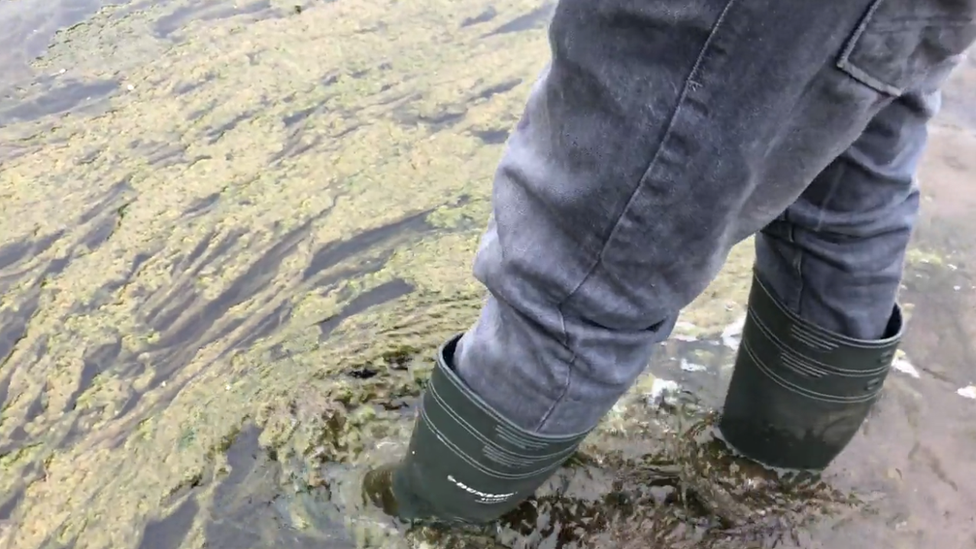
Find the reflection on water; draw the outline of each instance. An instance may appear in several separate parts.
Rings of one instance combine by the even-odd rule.
[[[118,82],[111,80],[106,80],[87,82],[82,82],[65,79],[44,92],[31,99],[12,106],[0,112],[0,122],[7,124],[25,121],[33,121],[50,115],[63,113],[76,108],[85,103],[101,99],[115,91],[118,87]]]
[[[737,247],[721,277],[684,315],[674,339],[662,347],[648,374],[610,414],[577,455],[534,499],[491,528],[460,532],[419,526],[408,531],[362,504],[356,483],[366,466],[402,452],[433,348],[474,319],[482,294],[468,273],[489,206],[491,174],[533,79],[547,56],[544,27],[549,8],[534,0],[453,2],[388,0],[311,2],[143,1],[102,9],[90,3],[52,4],[32,11],[33,0],[0,4],[6,35],[0,65],[12,82],[0,104],[0,543],[20,548],[469,547],[802,547],[870,545],[967,547],[976,541],[972,512],[975,486],[966,458],[976,447],[970,419],[973,404],[954,393],[970,382],[974,320],[971,204],[955,197],[969,196],[976,142],[958,100],[976,71],[962,73],[953,83],[944,126],[935,129],[927,173],[932,214],[920,229],[904,291],[914,323],[906,354],[920,377],[892,373],[884,399],[866,428],[825,479],[747,481],[708,443],[709,410],[718,405],[728,377],[749,280],[750,247]],[[647,397],[671,380],[686,392]]]
[[[58,30],[80,22],[95,13],[103,2],[99,0],[78,0],[70,2],[40,2],[32,0],[16,0],[0,4],[0,19],[3,23],[4,32],[0,36],[0,64],[4,77],[0,84],[0,91],[6,92],[6,87],[22,83],[34,76],[28,68],[31,60],[45,51],[52,37]]]

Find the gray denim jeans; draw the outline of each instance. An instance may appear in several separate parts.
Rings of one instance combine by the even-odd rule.
[[[480,397],[518,425],[543,434],[578,433],[592,428],[645,369],[655,344],[670,336],[677,314],[715,278],[732,246],[756,232],[757,273],[781,301],[808,320],[844,335],[865,339],[880,338],[891,313],[920,199],[914,176],[926,139],[926,124],[939,108],[939,87],[976,37],[976,0],[560,0],[549,29],[552,59],[531,91],[524,114],[509,141],[493,182],[493,214],[475,260],[475,274],[490,292],[480,318],[462,337],[455,360],[458,373]]]

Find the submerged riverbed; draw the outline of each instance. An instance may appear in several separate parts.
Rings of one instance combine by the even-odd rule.
[[[722,495],[741,490],[734,478],[702,461],[696,435],[728,380],[749,281],[751,244],[737,247],[722,275],[688,311],[643,378],[539,498],[495,527],[475,532],[403,531],[359,502],[355,486],[366,466],[402,452],[434,347],[475,319],[483,296],[469,269],[488,212],[492,172],[534,77],[546,60],[545,24],[550,8],[536,1],[346,0],[301,2],[146,1],[114,6],[16,0],[0,6],[0,24],[13,30],[0,43],[0,191],[0,546],[21,549],[113,549],[441,547],[805,547],[976,547],[976,422],[976,373],[976,250],[972,241],[976,167],[976,63],[970,61],[952,82],[922,176],[927,208],[904,284],[912,330],[876,414],[821,484],[806,484],[791,494],[741,493],[740,521],[717,520]]]

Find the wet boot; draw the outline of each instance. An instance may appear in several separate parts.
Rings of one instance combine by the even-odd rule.
[[[809,323],[777,301],[759,279],[754,277],[749,299],[748,314],[719,428],[727,443],[750,459],[772,467],[818,471],[824,469],[848,444],[860,427],[879,395],[892,363],[904,327],[900,309],[896,304],[882,340],[868,341],[845,337]]]
[[[368,473],[364,481],[364,494],[387,513],[405,520],[428,519],[444,522],[467,523],[485,523],[498,518],[532,495],[579,446],[586,434],[564,437],[545,436],[527,432],[503,418],[469,389],[453,370],[452,359],[459,335],[444,345],[438,352],[436,366],[422,399],[418,416],[406,456],[400,463],[381,467]]]

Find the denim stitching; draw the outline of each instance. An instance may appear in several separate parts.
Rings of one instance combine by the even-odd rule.
[[[610,231],[593,263],[579,283],[566,297],[559,302],[556,308],[564,325],[564,346],[572,352],[572,357],[569,363],[563,392],[555,400],[541,420],[538,429],[541,430],[569,391],[572,380],[572,370],[578,358],[575,348],[569,344],[569,335],[566,330],[563,311],[565,306],[585,284],[603,261],[604,256],[620,225],[621,221],[629,210],[641,190],[644,177],[656,167],[661,154],[668,144],[677,118],[691,90],[696,89],[699,85],[695,79],[704,60],[717,34],[736,0],[728,0],[700,51],[693,66],[686,78],[676,105],[668,121],[668,126],[660,143],[648,165]]]

